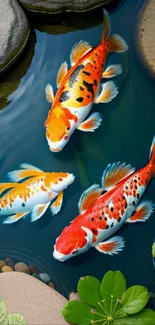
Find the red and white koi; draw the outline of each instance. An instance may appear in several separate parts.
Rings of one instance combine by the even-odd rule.
[[[155,177],[155,138],[154,136],[150,152],[150,159],[147,165],[141,169],[137,171],[129,165],[118,163],[109,164],[103,174],[101,187],[95,184],[85,191],[82,195],[79,202],[79,210],[80,214],[72,221],[70,225],[65,228],[57,239],[54,248],[53,257],[62,262],[74,256],[76,256],[86,251],[92,247],[96,248],[99,252],[110,255],[117,254],[122,250],[125,245],[122,237],[118,236],[110,238],[125,222],[131,223],[142,222],[146,221],[150,216],[153,211],[153,204],[149,201],[145,201],[139,204],[139,201],[144,193],[152,177]]]
[[[109,14],[104,10],[104,30],[101,43],[94,48],[87,42],[81,41],[73,46],[70,57],[71,67],[68,71],[67,62],[65,62],[60,66],[57,77],[57,85],[58,89],[55,96],[51,85],[49,83],[46,87],[46,97],[48,101],[52,103],[52,106],[45,123],[46,131],[46,136],[50,150],[54,152],[57,152],[62,150],[69,140],[75,129],[92,132],[100,126],[102,119],[99,113],[94,113],[86,119],[91,110],[93,103],[108,103],[118,94],[118,90],[113,81],[107,82],[101,85],[101,92],[100,89],[100,85],[102,78],[112,78],[123,72],[120,65],[112,65],[104,69],[109,52],[125,52],[128,48],[126,42],[117,34],[110,36],[111,28]]]
[[[62,205],[63,197],[63,191],[74,181],[74,177],[72,174],[60,172],[61,173],[49,172],[45,172],[31,165],[27,164],[21,164],[22,169],[18,170],[8,173],[8,175],[13,181],[17,182],[26,178],[29,178],[21,183],[0,183],[0,194],[9,189],[11,189],[4,195],[0,199],[0,215],[11,215],[2,223],[8,224],[16,222],[30,213],[31,213],[31,222],[35,221],[42,217],[53,200],[56,199],[50,208],[52,215],[57,214],[60,210]]]

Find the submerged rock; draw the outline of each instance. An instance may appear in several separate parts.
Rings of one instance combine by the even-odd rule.
[[[30,273],[28,267],[25,263],[21,262],[19,262],[15,264],[15,271],[20,272],[26,273],[29,274]]]
[[[45,273],[40,273],[39,276],[42,281],[47,284],[48,283],[51,281],[51,278],[49,274]]]
[[[12,267],[5,265],[2,267],[2,272],[10,272],[14,271]]]
[[[28,39],[30,32],[29,25],[26,17],[22,9],[19,4],[15,1],[10,0],[1,1],[0,8],[0,24],[1,28],[0,37],[0,73],[3,73],[18,57],[24,49]]]
[[[5,261],[1,260],[0,261],[0,269],[2,269],[2,267],[6,265]]]
[[[44,13],[49,13],[51,14],[65,12],[63,11],[70,12],[78,12],[89,11],[89,10],[97,8],[101,6],[109,7],[116,7],[116,5],[123,0],[58,0],[60,1],[54,0],[18,0],[25,8],[31,11],[36,12]]]
[[[5,261],[6,265],[11,267],[14,268],[14,263],[12,259],[10,258],[6,258]]]
[[[155,1],[153,0],[149,0],[144,3],[144,4],[140,10],[137,19],[136,23],[137,27],[137,31],[135,41],[137,53],[140,59],[144,64],[147,69],[151,72],[152,76],[154,76],[155,78],[155,54],[154,56],[155,50],[155,36],[154,38],[155,32]]]

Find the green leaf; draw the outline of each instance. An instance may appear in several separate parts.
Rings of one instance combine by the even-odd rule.
[[[6,305],[3,298],[1,296],[0,299],[0,324],[3,325],[4,325],[7,317],[7,312]]]
[[[81,277],[78,283],[78,293],[80,297],[80,299],[87,303],[88,304],[93,307],[97,307],[98,305],[98,301],[102,301],[102,297],[100,293],[100,282],[97,278],[90,276]]]
[[[7,325],[26,325],[26,322],[23,316],[19,314],[9,314],[8,316],[8,320]]]
[[[137,314],[130,316],[125,317],[118,320],[117,318],[117,324],[122,325],[154,325],[155,323],[155,312],[149,309],[144,309],[144,310]]]
[[[122,298],[121,303],[123,305],[123,309],[125,313],[129,315],[137,313],[143,309],[147,303],[149,299],[149,295],[148,291],[145,287],[141,286],[132,286],[125,291]]]
[[[112,296],[116,298],[121,299],[121,298],[123,294],[126,289],[126,281],[123,275],[120,271],[110,271],[106,273],[102,280],[100,289],[103,299],[110,298],[110,296]]]
[[[64,305],[62,312],[63,317],[64,315],[65,320],[73,324],[84,325],[90,324],[90,323],[92,319],[93,315],[91,312],[91,307],[80,301],[71,301]]]

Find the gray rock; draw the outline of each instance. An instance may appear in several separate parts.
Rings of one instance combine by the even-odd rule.
[[[50,274],[49,276],[47,273],[40,273],[39,276],[41,280],[45,283],[49,283],[51,280]]]
[[[66,11],[69,12],[75,12],[84,11],[97,8],[98,7],[105,4],[106,6],[109,5],[114,4],[112,5],[119,4],[117,3],[121,1],[119,0],[58,0],[60,1],[54,0],[18,0],[25,8],[31,11],[33,11],[45,13],[58,13]]]
[[[0,2],[0,24],[1,28],[0,37],[0,73],[4,72],[18,57],[25,47],[30,33],[29,25],[26,17],[21,7],[16,0],[6,0]]]

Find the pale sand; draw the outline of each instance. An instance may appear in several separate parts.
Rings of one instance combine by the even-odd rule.
[[[27,325],[31,325],[35,324],[40,325],[63,325],[68,324],[61,315],[62,307],[67,301],[65,298],[54,290],[52,288],[31,276],[20,272],[8,272],[4,273],[0,273],[0,294],[4,299],[6,303],[8,313],[20,313],[26,318]]]

